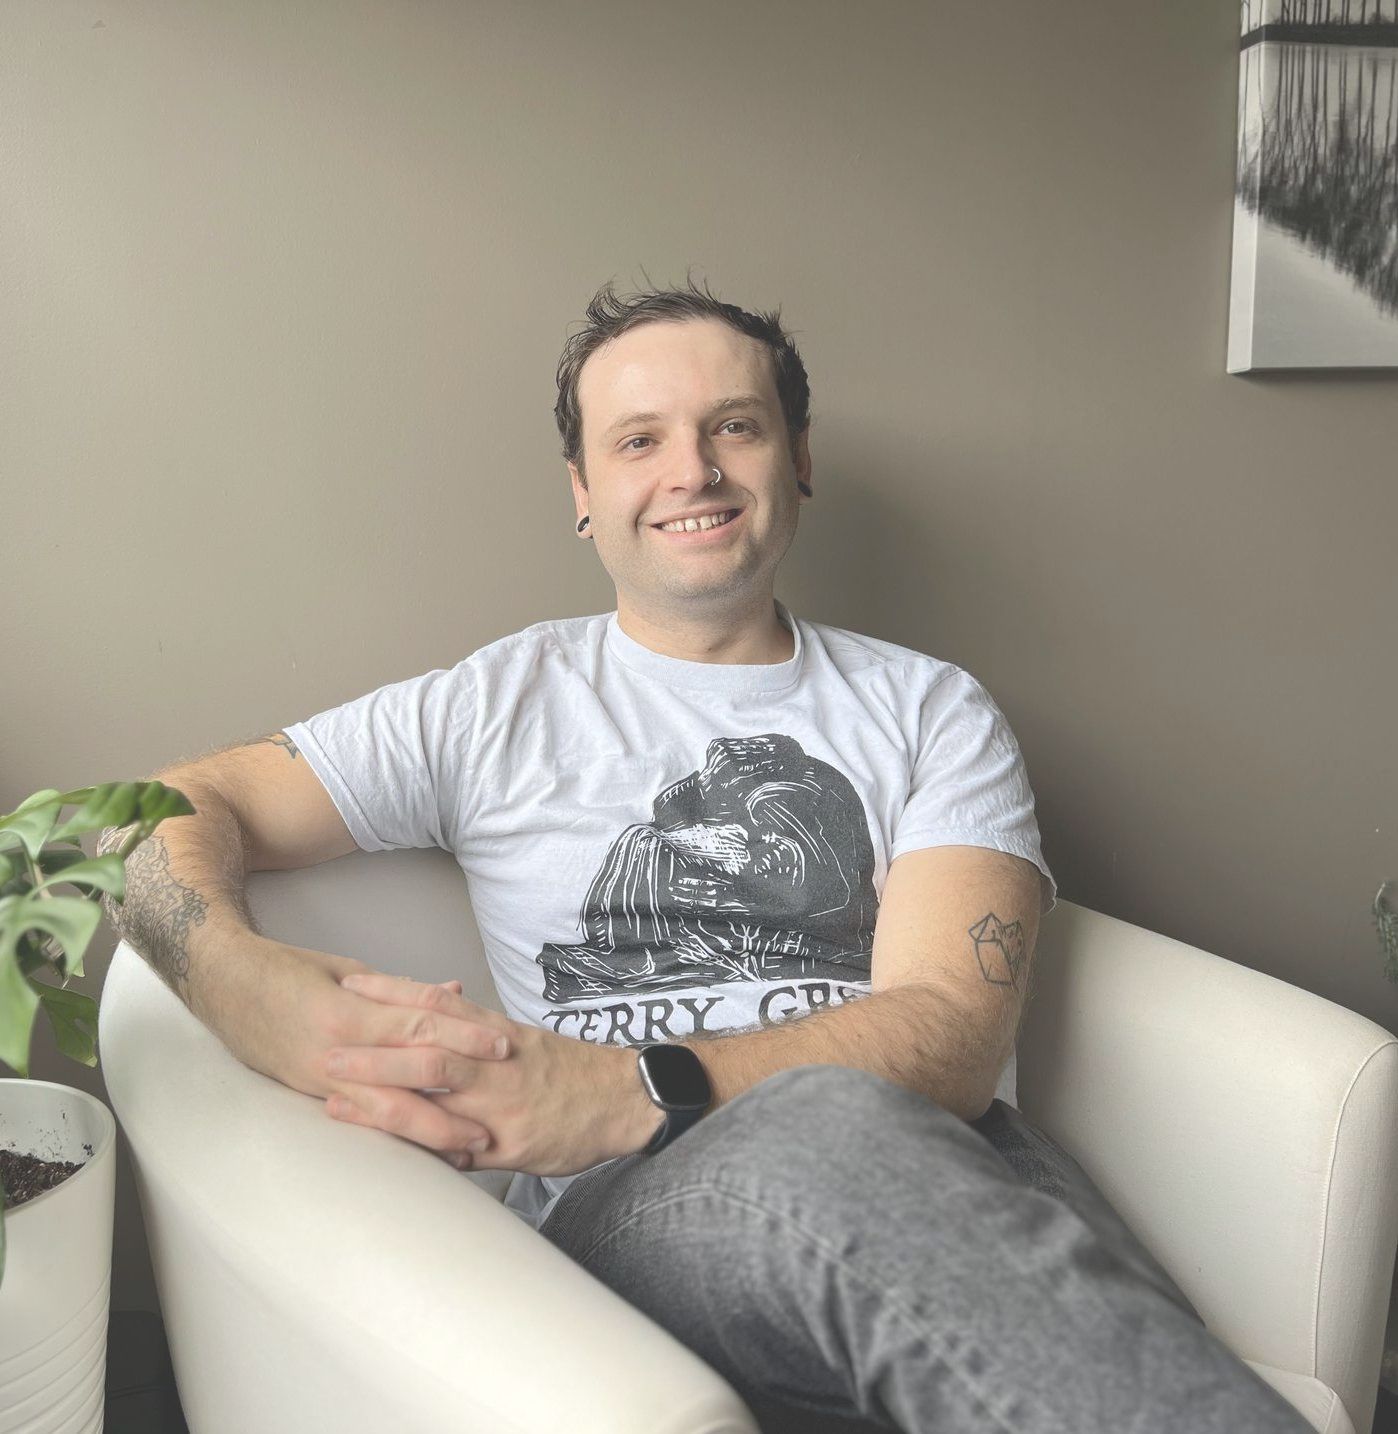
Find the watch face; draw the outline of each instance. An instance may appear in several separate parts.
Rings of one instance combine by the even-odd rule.
[[[698,1057],[685,1046],[655,1045],[646,1049],[642,1059],[643,1067],[663,1104],[678,1107],[697,1107],[706,1105],[711,1098],[710,1086]]]

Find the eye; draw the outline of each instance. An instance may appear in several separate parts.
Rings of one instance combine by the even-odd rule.
[[[633,452],[644,451],[635,449],[631,446],[639,441],[651,442],[649,438],[643,435],[638,435],[626,441],[621,446],[621,452]],[[749,420],[727,420],[720,428],[726,428],[738,423],[749,431],[756,431],[755,426]]]

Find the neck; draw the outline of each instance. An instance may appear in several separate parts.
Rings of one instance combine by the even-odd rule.
[[[795,637],[778,616],[774,599],[770,594],[751,607],[715,618],[691,614],[681,616],[639,607],[618,596],[617,613],[618,626],[629,638],[662,655],[689,661],[725,664],[774,664],[790,660],[795,654]]]

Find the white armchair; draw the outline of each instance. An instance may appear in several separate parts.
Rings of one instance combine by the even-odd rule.
[[[755,1434],[757,1423],[731,1386],[702,1360],[501,1206],[507,1172],[458,1173],[423,1149],[387,1133],[328,1120],[320,1102],[245,1067],[174,996],[131,947],[117,945],[99,1009],[102,1063],[113,1106],[131,1150],[179,1393],[192,1434],[376,1434],[383,1429],[426,1434]],[[1398,1040],[1353,1011],[1242,966],[1062,900],[1041,926],[1033,998],[1019,1047],[1019,1105],[1074,1156],[1199,1310],[1211,1331],[1324,1432],[1370,1434],[1398,1228]],[[302,872],[253,874],[248,898],[264,932],[424,980],[462,979],[467,997],[500,1010],[457,864],[442,851],[352,855]]]

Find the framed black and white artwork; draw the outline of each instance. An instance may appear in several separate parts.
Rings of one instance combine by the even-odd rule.
[[[1398,367],[1398,0],[1242,0],[1237,154],[1227,368],[1232,374],[1265,369],[1364,367]]]

